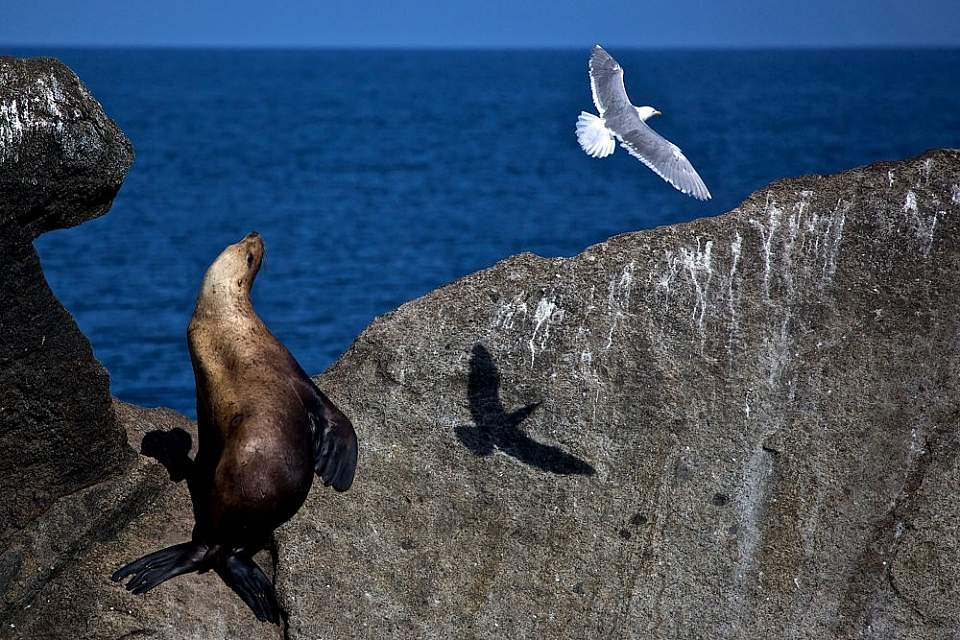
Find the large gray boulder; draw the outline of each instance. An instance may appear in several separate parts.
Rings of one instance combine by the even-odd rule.
[[[305,510],[278,534],[279,593],[289,616],[288,638],[811,638],[955,638],[960,631],[957,438],[960,421],[960,151],[936,151],[912,160],[773,183],[724,216],[615,237],[569,260],[518,255],[403,306],[374,322],[318,382],[356,423],[362,444],[357,481],[349,494],[313,491]]]

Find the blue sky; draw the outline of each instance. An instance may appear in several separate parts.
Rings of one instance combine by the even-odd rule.
[[[0,45],[82,45],[343,47],[347,46],[584,47],[596,42],[618,47],[883,46],[960,46],[960,0],[776,0],[748,2],[744,0],[639,0],[598,1],[584,0],[456,0],[419,2],[356,0],[149,0],[1,0]]]

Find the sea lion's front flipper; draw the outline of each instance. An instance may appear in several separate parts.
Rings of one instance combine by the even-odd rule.
[[[331,486],[338,492],[346,491],[352,485],[358,460],[358,443],[356,434],[351,422],[314,384],[313,389],[315,401],[311,405],[309,415],[313,432],[314,467],[316,473],[322,480],[325,486]]]
[[[280,618],[278,606],[273,585],[269,579],[252,559],[246,556],[238,554],[232,554],[225,557],[222,561],[217,563],[215,571],[227,585],[241,597],[260,621],[279,624]]]
[[[132,575],[132,579],[125,585],[126,589],[136,594],[143,594],[165,581],[188,572],[201,570],[209,551],[209,546],[196,542],[189,542],[172,546],[147,555],[120,568],[110,577],[114,581],[121,581]]]

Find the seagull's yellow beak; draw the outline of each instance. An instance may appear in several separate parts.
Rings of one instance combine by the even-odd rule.
[[[654,110],[651,115],[654,116],[659,116],[663,114],[659,111],[658,110]]]

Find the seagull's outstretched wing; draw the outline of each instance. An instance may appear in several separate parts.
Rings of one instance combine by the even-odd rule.
[[[619,64],[599,45],[594,45],[589,63],[589,73],[593,100],[601,118],[606,118],[611,115],[634,110],[625,90],[623,78],[623,71]]]
[[[665,139],[645,124],[630,101],[625,91],[622,68],[601,46],[595,45],[592,51],[589,63],[591,86],[594,102],[606,127],[619,139],[623,147],[632,155],[640,160],[652,170],[683,193],[702,200],[710,199],[711,195],[700,177],[678,147]],[[590,145],[585,146],[581,138],[581,146],[592,155]]]
[[[711,199],[711,194],[698,174],[679,148],[651,129],[637,116],[634,123],[625,131],[621,130],[615,125],[610,127],[620,140],[622,146],[632,155],[640,160],[661,177],[683,193],[701,200]]]

